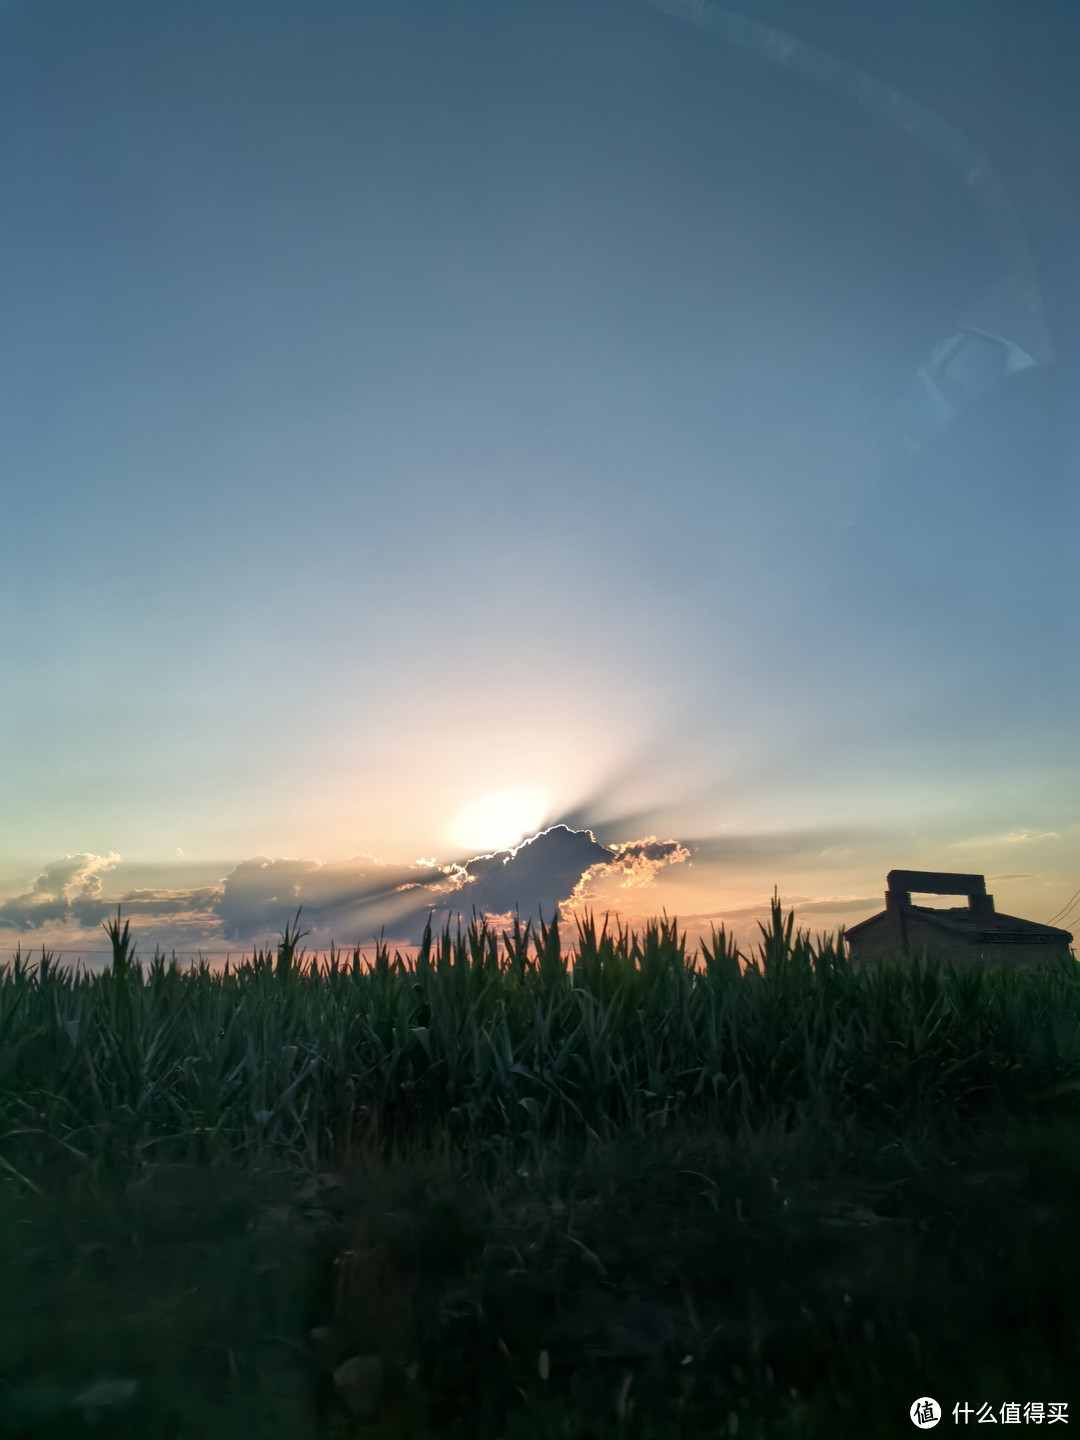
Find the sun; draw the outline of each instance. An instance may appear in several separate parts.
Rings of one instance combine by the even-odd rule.
[[[449,826],[449,837],[455,846],[474,852],[491,851],[510,848],[538,829],[544,819],[548,803],[546,793],[534,788],[500,790],[477,799],[460,811]]]

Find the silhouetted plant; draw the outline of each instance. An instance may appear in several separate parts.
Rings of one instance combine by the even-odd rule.
[[[130,920],[125,920],[122,931],[120,927],[121,910],[119,905],[115,919],[102,923],[110,941],[112,954],[112,973],[120,980],[128,977],[134,962],[134,942],[130,935]]]
[[[375,940],[375,953],[373,970],[377,980],[384,984],[389,978],[390,972],[390,964],[389,949],[385,941],[385,929]]]
[[[770,903],[770,925],[768,929],[759,921],[758,926],[762,933],[763,943],[759,949],[759,963],[761,971],[765,976],[771,976],[783,970],[793,958],[792,935],[794,920],[794,910],[790,911],[785,924],[780,900],[774,887],[774,895]]]
[[[277,951],[277,961],[276,974],[279,979],[285,979],[294,973],[298,963],[297,947],[299,940],[308,934],[299,930],[299,918],[303,907],[299,907],[291,928],[287,922],[282,934]]]
[[[522,927],[519,914],[515,910],[512,933],[508,935],[504,932],[502,937],[510,971],[515,978],[522,980],[532,967],[529,956],[529,945],[532,932],[531,919]]]
[[[539,934],[534,936],[538,972],[545,988],[550,988],[566,977],[565,963],[562,957],[559,927],[559,914],[557,906],[550,925],[545,924],[541,913]]]
[[[415,973],[418,979],[425,979],[431,970],[432,934],[432,924],[433,912],[429,912],[418,951],[415,961]]]
[[[743,969],[741,952],[733,936],[728,936],[722,924],[718,932],[714,926],[710,926],[711,943],[702,940],[700,946],[706,969],[706,975],[711,979],[734,982],[741,978]]]

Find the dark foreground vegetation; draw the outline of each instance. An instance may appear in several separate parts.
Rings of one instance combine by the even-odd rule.
[[[136,961],[117,921],[112,971],[88,977],[18,956],[0,977],[0,1433],[39,1437],[516,1437],[895,1436],[915,1433],[907,1414],[916,1396],[935,1396],[953,1429],[953,1404],[983,1405],[1068,1402],[1068,1423],[1080,1424],[1080,977],[1075,960],[1041,971],[957,970],[922,959],[853,973],[838,942],[793,935],[778,906],[750,964],[722,934],[694,957],[666,920],[636,935],[580,926],[569,967],[555,926],[498,937],[479,920],[460,936],[428,937],[417,959],[304,961],[293,926],[277,949],[225,973]]]

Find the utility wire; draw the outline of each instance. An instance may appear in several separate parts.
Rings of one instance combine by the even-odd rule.
[[[1059,910],[1052,919],[1045,923],[1051,925],[1056,924],[1060,917],[1069,912],[1080,898],[1080,888],[1078,888],[1064,905]]]

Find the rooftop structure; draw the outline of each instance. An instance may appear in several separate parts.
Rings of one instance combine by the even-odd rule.
[[[1068,956],[1073,934],[1065,930],[997,912],[982,875],[892,869],[888,875],[884,910],[846,931],[850,958],[854,963],[872,962],[902,954],[928,954],[956,963],[974,964],[1043,965]],[[912,893],[967,896],[968,906],[944,909],[912,904]]]

